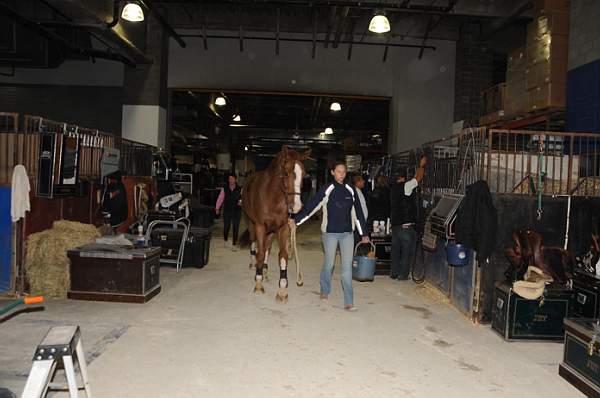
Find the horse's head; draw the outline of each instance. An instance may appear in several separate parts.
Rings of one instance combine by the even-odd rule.
[[[286,196],[286,200],[291,207],[294,213],[299,212],[302,207],[301,196],[302,183],[306,173],[304,165],[304,161],[310,157],[310,149],[303,153],[290,149],[284,145],[274,161],[274,165],[277,169],[278,174],[280,174],[282,179],[282,187]]]

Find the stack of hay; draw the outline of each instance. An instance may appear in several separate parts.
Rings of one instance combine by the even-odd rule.
[[[62,298],[66,298],[70,283],[69,262],[67,255],[67,250],[95,241],[100,235],[96,227],[89,224],[61,220],[54,222],[51,229],[30,235],[27,240],[27,249],[25,267],[32,294]]]

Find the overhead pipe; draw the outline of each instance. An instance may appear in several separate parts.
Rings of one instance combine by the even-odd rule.
[[[35,21],[43,25],[52,26],[60,26],[75,27],[88,28],[107,29],[111,29],[117,25],[119,21],[120,9],[119,4],[119,0],[115,0],[113,4],[113,15],[111,21],[112,22],[96,23],[78,22],[70,20],[65,14],[61,13],[57,14],[68,20],[62,21],[55,20],[51,20]],[[58,10],[55,7],[46,2],[48,1],[42,0],[42,2],[55,12]]]
[[[420,45],[406,44],[399,44],[393,43],[387,44],[383,43],[363,42],[354,42],[355,45],[374,46],[380,46],[399,47],[408,48],[427,49],[435,51],[437,47],[429,45],[424,46]],[[325,43],[325,40],[304,39],[290,38],[279,38],[280,41],[285,42],[299,42],[312,43],[314,40],[318,43]],[[239,36],[227,35],[207,35],[206,38],[217,39],[232,39],[239,40]],[[269,41],[273,41],[277,39],[271,37],[244,36],[244,39],[248,40]],[[189,37],[201,38],[205,35],[197,34],[183,34],[180,36],[184,38]],[[343,40],[345,41],[340,41],[341,44],[349,44],[350,41]]]
[[[162,15],[156,10],[155,6],[153,6],[151,2],[147,0],[137,0],[140,6],[141,6],[154,16],[162,26],[168,33],[180,46],[180,47],[185,48],[186,44],[182,38],[182,36],[177,33],[174,29]]]
[[[53,25],[74,27],[86,29],[89,33],[89,34],[108,47],[111,47],[101,35],[97,32],[87,30],[86,28],[93,29],[99,29],[106,30],[106,27],[116,20],[114,17],[111,23],[82,23],[73,21],[72,19],[46,0],[38,0],[47,7],[54,13],[65,19],[65,21],[32,21],[44,25]],[[138,48],[128,41],[121,38],[122,41],[127,47],[126,51],[133,53],[134,61],[132,61],[127,57],[123,57],[131,61],[128,65],[134,67],[136,63],[149,64],[153,62],[145,56]],[[114,11],[118,17],[120,9],[118,0],[116,0],[114,4],[115,6]],[[98,55],[95,57],[100,58],[121,61],[112,57],[113,52],[106,52],[106,54],[111,54],[110,58],[105,57]]]

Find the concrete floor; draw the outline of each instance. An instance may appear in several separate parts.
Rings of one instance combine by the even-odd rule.
[[[27,376],[34,348],[51,325],[78,324],[82,329],[92,387],[95,397],[337,397],[573,397],[582,396],[557,374],[563,346],[556,343],[506,343],[486,326],[476,326],[429,289],[409,282],[398,282],[385,277],[377,277],[374,283],[354,283],[357,312],[350,313],[342,309],[341,287],[337,275],[330,301],[319,301],[318,274],[322,258],[316,224],[300,228],[301,256],[304,266],[305,286],[295,287],[295,277],[290,278],[290,301],[286,304],[275,303],[276,280],[273,266],[265,295],[252,294],[253,272],[248,270],[248,253],[226,250],[218,236],[213,239],[210,264],[202,270],[185,269],[179,274],[168,268],[161,268],[162,293],[145,305],[58,300],[47,302],[44,311],[20,314],[0,324],[0,385],[20,394]]]

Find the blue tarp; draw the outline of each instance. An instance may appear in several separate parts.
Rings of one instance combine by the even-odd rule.
[[[11,202],[11,189],[7,187],[0,187],[0,292],[6,292],[10,290],[11,284],[11,275],[12,269],[11,265],[12,259],[12,223],[10,214]]]

